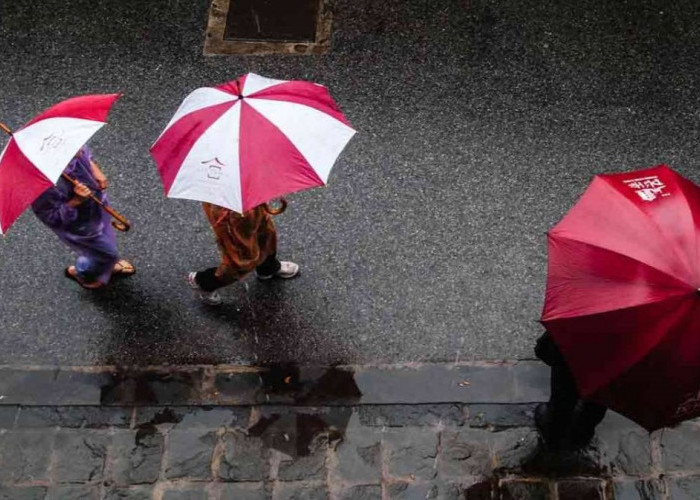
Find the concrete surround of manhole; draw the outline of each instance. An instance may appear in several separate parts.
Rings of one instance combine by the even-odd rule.
[[[225,39],[224,35],[226,28],[227,17],[231,3],[237,0],[213,0],[210,9],[204,47],[204,55],[208,56],[219,55],[258,55],[281,54],[324,54],[330,52],[332,18],[328,0],[318,0],[315,37],[314,41],[287,41],[259,40]]]

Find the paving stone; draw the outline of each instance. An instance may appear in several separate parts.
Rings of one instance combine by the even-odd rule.
[[[99,480],[103,478],[106,453],[106,448],[109,441],[109,436],[105,431],[83,430],[65,430],[61,429],[56,435],[54,456],[55,460],[53,467],[54,480],[58,482],[85,482]]]
[[[130,423],[132,410],[128,408],[90,407],[70,407],[56,406],[50,407],[33,406],[21,408],[17,419],[17,428],[49,427],[54,426],[66,428],[86,428],[119,427],[128,427]]]
[[[264,483],[246,483],[242,484],[230,483],[226,483],[222,485],[220,497],[221,500],[267,500],[271,497],[266,491]]]
[[[377,484],[378,485],[359,485],[348,487],[340,492],[339,497],[340,500],[382,500],[382,486]]]
[[[120,486],[145,483],[153,483],[159,478],[163,454],[164,438],[155,426],[144,426],[138,430],[117,432],[113,437],[113,478],[115,483]]]
[[[211,465],[213,452],[217,437],[215,431],[204,429],[174,429],[169,432],[167,438],[167,445],[165,453],[165,476],[169,479],[184,478],[205,480],[211,478]]]
[[[661,500],[666,498],[664,491],[664,486],[661,481],[655,480],[640,480],[636,481],[616,482],[613,484],[614,500]],[[670,499],[675,500],[675,496]]]
[[[609,469],[613,474],[640,475],[651,473],[651,446],[649,433],[629,420],[613,412],[609,411],[605,419],[597,429],[596,437],[590,450],[598,457],[602,466]]]
[[[527,481],[502,481],[499,488],[501,496],[501,500],[549,500],[555,498],[551,495],[549,485],[543,482]]]
[[[209,495],[205,488],[207,485],[200,485],[198,486],[188,486],[183,489],[166,489],[163,493],[162,500],[209,500]]]
[[[550,367],[539,361],[519,361],[512,368],[515,387],[515,397],[511,402],[536,403],[548,401],[550,389]]]
[[[558,482],[557,486],[558,496],[559,500],[605,500],[605,482],[601,480],[567,480]]]
[[[399,483],[391,483],[386,487],[387,495],[387,499],[392,500],[419,500],[436,498],[437,492],[431,484],[419,483],[397,482]]]
[[[386,427],[431,426],[441,424],[447,426],[463,426],[467,421],[465,405],[453,404],[424,404],[420,405],[380,405],[360,406],[359,411],[360,422],[363,426]]]
[[[369,484],[379,483],[381,476],[381,440],[382,433],[369,428],[365,429],[348,429],[344,439],[338,444],[335,450],[338,464],[335,473],[341,480]]]
[[[318,435],[313,438],[311,445],[309,445],[310,453],[304,456],[291,456],[284,455],[279,465],[278,474],[278,479],[284,481],[292,481],[320,479],[324,479],[327,475],[326,468],[326,461],[328,453],[328,435]]]
[[[305,482],[278,482],[273,489],[272,500],[329,500],[329,495],[326,484],[312,485]]]
[[[29,487],[17,486],[18,487],[0,485],[0,500],[45,500],[46,496],[47,488],[43,486],[27,486]]]
[[[492,481],[482,481],[471,485],[464,489],[463,496],[463,500],[491,500],[493,491],[498,489],[498,486]]]
[[[108,380],[101,385],[100,404],[107,405],[125,406],[132,405],[186,405],[206,403],[202,390],[203,369],[192,369],[185,371],[162,370],[156,371],[121,371],[110,374]]]
[[[505,403],[520,402],[516,397],[512,366],[496,364],[490,366],[458,365],[426,365],[419,368],[404,367],[387,369],[374,367],[356,369],[355,380],[362,395],[362,404],[415,404],[469,402],[474,403]]]
[[[217,374],[215,378],[215,389],[218,394],[219,401],[229,404],[233,403],[242,404],[257,404],[258,395],[262,393],[262,380],[257,372],[235,372],[231,373]]]
[[[700,447],[700,427],[688,424],[682,424],[677,427],[672,429],[665,429],[661,436],[662,463],[665,470],[670,471],[694,471],[700,469],[700,453],[697,452]]]
[[[16,418],[19,408],[18,406],[0,406],[0,429],[12,429],[14,426]]]
[[[534,409],[538,403],[533,404],[477,404],[468,406],[469,422],[470,427],[478,428],[492,426],[496,428],[523,427],[531,427],[533,424]]]
[[[276,405],[271,407],[275,411],[270,411],[266,406],[256,409],[254,419],[247,431],[248,436],[259,437],[267,448],[277,450],[290,457],[301,457],[313,455],[311,446],[317,439],[321,438],[327,441],[335,442],[341,439],[353,414],[352,408],[328,407],[320,409],[310,408],[282,407]]]
[[[260,481],[266,479],[268,472],[268,451],[259,437],[250,437],[239,431],[226,432],[222,438],[224,451],[219,464],[218,477],[225,481]]]
[[[0,394],[4,395],[3,404],[36,405],[99,405],[101,386],[109,381],[109,375],[104,373],[94,373],[54,369],[46,369],[34,370],[3,368],[0,372]]]
[[[122,488],[113,488],[107,491],[104,497],[104,500],[152,500],[153,496],[153,491],[151,487],[145,486],[134,486],[136,487]]]
[[[437,471],[438,433],[433,428],[409,427],[400,430],[396,429],[384,433],[382,442],[385,450],[389,476],[409,478],[419,478],[427,480],[435,478]]]
[[[465,498],[470,499],[477,498],[472,495],[471,497],[467,495],[467,491],[464,486],[456,483],[446,482],[434,484],[429,492],[430,496],[428,498],[439,500],[464,500]],[[491,500],[489,491],[488,500]]]
[[[539,442],[533,451],[533,455],[529,457],[521,463],[521,473],[527,476],[568,477],[593,477],[601,475],[610,476],[609,466],[602,464],[605,462],[603,452],[596,446],[592,445],[583,449],[569,450],[549,450]],[[597,438],[593,443],[598,443]]]
[[[537,433],[533,429],[525,428],[515,428],[493,433],[492,438],[492,449],[494,468],[497,470],[511,470],[518,471],[522,468],[524,464],[531,462],[539,451],[539,442]]]
[[[47,479],[48,467],[55,436],[55,432],[51,430],[16,430],[0,432],[0,482],[9,482],[38,481]]]
[[[441,452],[438,458],[438,469],[441,477],[461,479],[467,476],[485,476],[491,474],[491,466],[490,447],[493,437],[491,432],[480,429],[463,429],[456,431],[444,431],[441,436]]]
[[[49,487],[46,500],[98,500],[100,497],[99,487],[95,485],[63,485],[62,486]]]
[[[672,500],[700,500],[700,476],[690,476],[692,477],[674,478],[667,478],[669,498]]]
[[[176,424],[174,428],[206,427],[210,428],[229,427],[236,427],[247,428],[250,415],[250,408],[236,407],[141,407],[136,409],[135,426],[148,424],[155,425],[166,423]]]

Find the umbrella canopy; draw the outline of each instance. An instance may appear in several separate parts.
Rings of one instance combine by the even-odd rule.
[[[664,165],[628,173],[597,176],[574,207],[548,234],[549,261],[546,296],[542,319],[569,364],[583,398],[597,402],[623,414],[650,430],[677,423],[700,414],[700,297],[697,292],[700,285],[700,188]]]
[[[4,233],[26,208],[47,189],[56,183],[64,169],[79,150],[105,123],[109,110],[121,94],[104,94],[80,96],[63,101],[43,112],[20,129],[14,132],[10,140],[0,155],[0,234]]]
[[[238,212],[242,212],[285,194],[325,184],[335,160],[355,133],[324,87],[310,82],[273,80],[250,73],[234,81],[212,88],[208,87],[195,90],[183,102],[170,122],[151,148],[151,153],[157,164],[167,196],[209,202]]]

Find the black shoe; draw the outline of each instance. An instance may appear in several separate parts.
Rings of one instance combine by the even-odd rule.
[[[595,435],[595,429],[577,429],[575,426],[571,433],[570,444],[570,449],[581,449],[586,447],[590,444],[592,440]]]
[[[546,447],[550,449],[557,449],[561,448],[563,443],[562,436],[557,433],[552,424],[552,416],[547,403],[541,403],[535,408],[534,417],[535,425]]]

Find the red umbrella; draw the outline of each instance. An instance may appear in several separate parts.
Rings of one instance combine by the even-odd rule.
[[[637,422],[650,431],[700,415],[700,303],[699,288],[700,188],[663,164],[653,168],[626,173],[596,176],[577,204],[548,234],[549,261],[546,298],[541,321],[551,334],[571,368],[582,397],[606,406]]]

